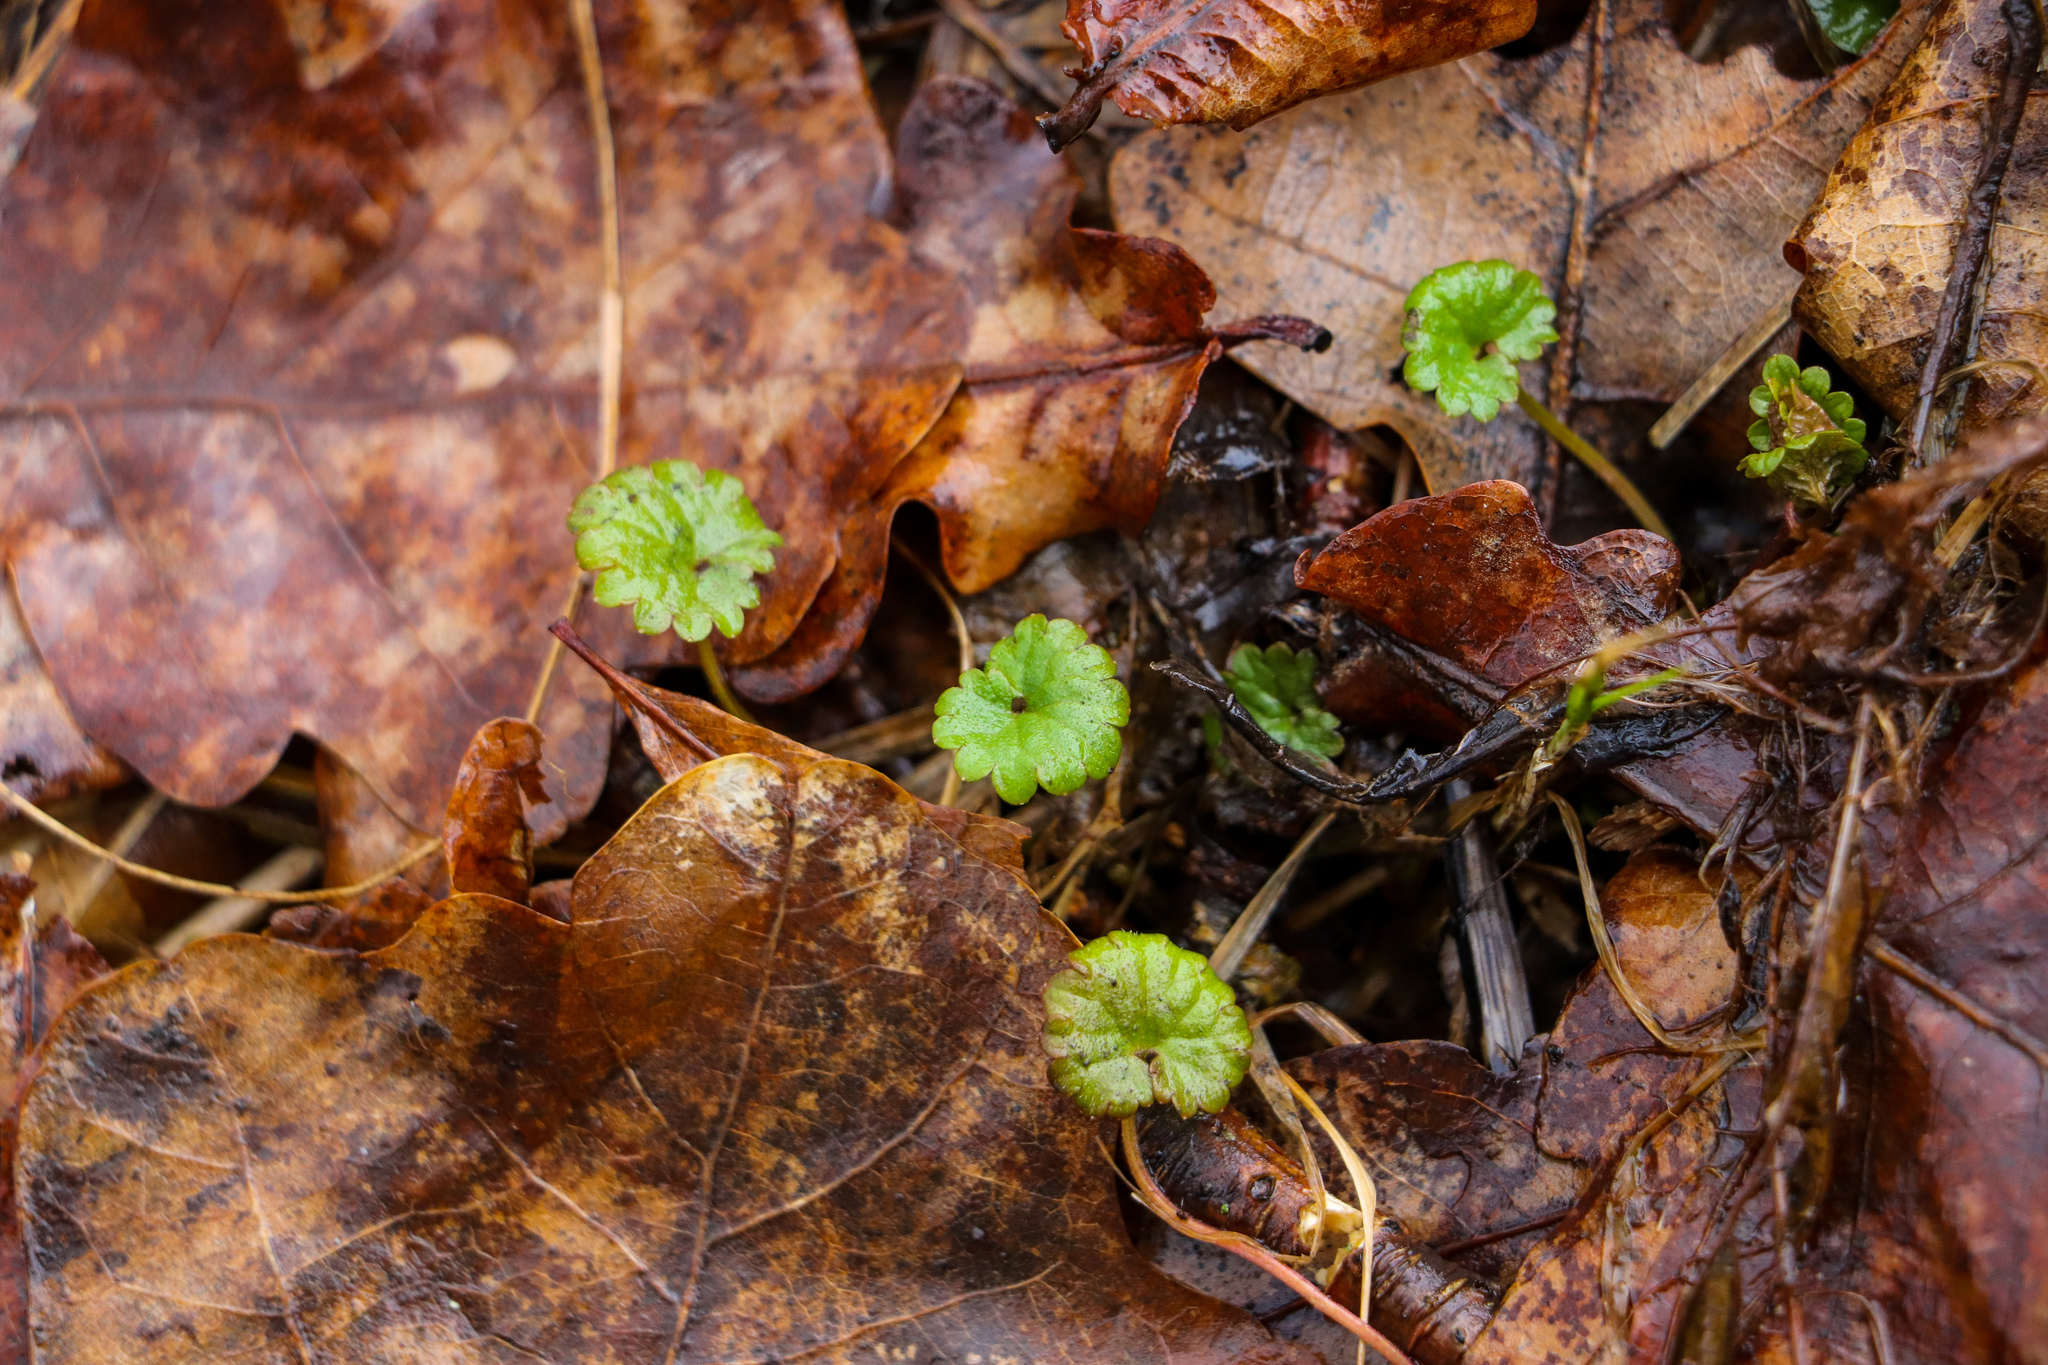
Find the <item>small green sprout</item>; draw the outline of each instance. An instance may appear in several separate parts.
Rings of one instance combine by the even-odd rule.
[[[1046,1017],[1044,1040],[1052,1081],[1090,1116],[1126,1116],[1151,1103],[1172,1103],[1182,1116],[1220,1111],[1249,1068],[1252,1039],[1248,1024],[1230,989],[1198,954],[1179,948],[1162,935],[1117,930],[1069,955],[1073,967],[1054,976],[1044,990]]]
[[[714,696],[727,711],[743,720],[752,719],[728,686],[708,638],[714,626],[730,639],[743,628],[744,612],[759,605],[759,592],[752,575],[773,570],[773,548],[783,543],[782,536],[766,527],[739,480],[721,471],[705,472],[689,461],[667,460],[618,470],[578,495],[567,518],[580,568],[596,572],[593,597],[601,606],[633,605],[635,628],[653,636],[673,627],[680,638],[697,643],[699,661]]]
[[[1481,422],[1492,422],[1502,403],[1513,401],[1615,493],[1646,528],[1671,540],[1671,532],[1648,501],[1623,473],[1520,385],[1515,363],[1539,358],[1545,345],[1560,339],[1550,325],[1557,312],[1537,276],[1504,260],[1458,262],[1429,273],[1408,294],[1401,342],[1408,353],[1402,375],[1418,391],[1433,392],[1441,409],[1449,416],[1471,415]]]
[[[955,771],[967,782],[991,775],[998,795],[1015,806],[1028,801],[1040,786],[1056,796],[1075,791],[1088,779],[1106,777],[1122,754],[1119,729],[1130,721],[1129,695],[1115,675],[1115,661],[1074,622],[1035,614],[1018,623],[1011,636],[993,646],[986,668],[962,673],[959,686],[945,691],[937,701],[933,738],[940,747],[955,751]]]
[[[1283,643],[1263,649],[1245,643],[1232,652],[1225,670],[1225,679],[1233,693],[1270,737],[1295,750],[1334,760],[1345,748],[1336,717],[1320,707],[1313,682],[1315,656],[1307,650],[1298,654]]]
[[[1763,373],[1764,383],[1751,391],[1750,406],[1760,419],[1749,427],[1748,438],[1755,453],[1744,458],[1738,467],[1752,478],[1767,478],[1775,490],[1813,508],[1832,508],[1850,488],[1869,460],[1863,444],[1867,424],[1853,416],[1853,398],[1846,392],[1832,390],[1828,371],[1819,365],[1800,370],[1792,356],[1777,353],[1766,362]]]
[[[657,635],[672,627],[685,641],[705,641],[715,625],[728,639],[741,631],[745,611],[759,605],[759,592],[751,578],[773,569],[773,550],[783,538],[766,527],[739,480],[721,471],[704,472],[688,461],[667,460],[618,470],[579,494],[568,517],[580,567],[598,573],[592,595],[601,606],[633,605],[635,626],[642,634]]]

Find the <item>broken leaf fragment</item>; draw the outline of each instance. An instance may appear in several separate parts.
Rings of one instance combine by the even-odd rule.
[[[1178,947],[1163,935],[1116,930],[1069,955],[1074,967],[1055,976],[1045,988],[1045,1049],[1053,1059],[1049,1071],[1054,1083],[1091,1116],[1128,1116],[1149,1103],[1171,1103],[1182,1116],[1220,1111],[1249,1067],[1252,1035],[1232,992],[1199,954]]]
[[[1774,489],[1812,507],[1833,507],[1869,460],[1862,443],[1866,423],[1852,416],[1854,399],[1846,392],[1832,390],[1829,373],[1822,365],[1800,369],[1791,355],[1773,355],[1763,370],[1764,382],[1750,394],[1750,406],[1760,419],[1749,427],[1748,438],[1755,453],[1744,458],[1739,467],[1752,478],[1767,478]]]
[[[598,572],[592,595],[603,606],[633,605],[635,626],[642,634],[657,635],[673,626],[683,640],[702,641],[715,625],[728,639],[739,634],[746,611],[759,605],[760,597],[752,576],[773,570],[773,550],[784,538],[767,528],[739,480],[721,470],[704,471],[688,461],[670,460],[618,470],[582,491],[568,517],[580,568]]]
[[[1402,344],[1408,353],[1402,374],[1412,388],[1434,393],[1444,413],[1454,417],[1469,412],[1482,421],[1492,421],[1502,403],[1514,403],[1521,389],[1514,363],[1539,358],[1543,346],[1560,339],[1550,324],[1557,312],[1538,277],[1503,260],[1461,262],[1432,271],[1408,294]]]
[[[1056,796],[1072,792],[1088,779],[1106,777],[1122,753],[1119,729],[1130,720],[1129,694],[1115,675],[1115,661],[1074,622],[1035,614],[1020,622],[1011,636],[993,646],[987,667],[962,674],[960,686],[946,690],[937,703],[933,738],[940,747],[956,750],[955,769],[968,782],[992,775],[996,792],[1013,805],[1028,801],[1039,786]]]
[[[1333,759],[1344,750],[1336,716],[1321,708],[1314,685],[1315,655],[1311,650],[1296,652],[1284,644],[1275,644],[1263,649],[1246,643],[1232,652],[1225,670],[1225,681],[1266,733],[1292,749]]]

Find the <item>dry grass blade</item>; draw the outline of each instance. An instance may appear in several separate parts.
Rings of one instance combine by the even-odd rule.
[[[1323,812],[1307,829],[1284,860],[1245,907],[1209,957],[1210,967],[1227,983],[1242,964],[1246,955],[1263,933],[1274,911],[1314,845],[1336,819],[1337,811]]]
[[[1283,1072],[1283,1077],[1294,1098],[1308,1109],[1338,1152],[1352,1183],[1362,1218],[1359,1232],[1361,1273],[1360,1316],[1367,1317],[1372,1299],[1372,1260],[1378,1221],[1376,1186],[1356,1151],[1311,1096],[1290,1076]],[[1362,1342],[1358,1365],[1364,1365]]]

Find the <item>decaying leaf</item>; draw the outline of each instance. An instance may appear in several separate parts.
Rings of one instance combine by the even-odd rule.
[[[30,633],[83,729],[180,800],[218,804],[250,788],[295,729],[326,743],[416,827],[437,817],[467,737],[491,716],[524,712],[576,573],[563,514],[597,470],[601,247],[592,136],[568,8],[535,0],[377,5],[334,32],[266,0],[188,7],[92,0],[0,199],[0,540]],[[877,491],[951,396],[968,322],[956,287],[867,211],[888,159],[840,7],[808,0],[733,8],[714,0],[595,7],[620,178],[626,363],[621,459],[688,458],[737,473],[788,543],[733,657],[759,657],[788,636],[833,567],[841,521]],[[610,701],[587,673],[559,683],[539,722],[550,737],[548,830],[589,804],[603,768]]]
[[[734,676],[748,696],[774,701],[809,690],[832,675],[867,627],[880,594],[891,520],[903,502],[923,502],[938,515],[946,574],[963,593],[979,592],[1011,573],[1036,549],[1067,536],[1112,527],[1134,534],[1148,521],[1164,483],[1174,434],[1192,406],[1203,371],[1229,346],[1256,337],[1277,337],[1297,347],[1327,344],[1327,333],[1298,318],[1264,317],[1213,329],[1201,321],[1216,297],[1207,275],[1177,246],[1151,239],[1069,227],[1078,178],[1066,163],[1048,152],[1025,113],[983,82],[949,76],[926,83],[904,118],[898,143],[897,212],[920,256],[954,272],[974,306],[963,383],[942,417],[879,491],[848,517],[838,564],[804,623],[781,650]]]
[[[577,875],[568,924],[486,894],[441,901],[395,946],[359,957],[237,935],[201,941],[173,962],[137,964],[103,985],[57,1023],[22,1114],[22,1171],[41,1358],[50,1360],[573,1358],[582,1361],[940,1358],[1298,1361],[1247,1316],[1172,1284],[1131,1251],[1089,1124],[1046,1082],[1038,994],[1072,943],[1015,873],[967,852],[889,781],[849,763],[736,756],[696,765],[662,790]]]
[[[1562,341],[1548,365],[1523,365],[1523,384],[1560,410],[1572,400],[1669,402],[1798,283],[1780,251],[1835,159],[1914,42],[1927,8],[1909,5],[1862,57],[1822,83],[1779,76],[1763,49],[1745,48],[1718,65],[1696,63],[1675,45],[1660,0],[1616,0],[1593,7],[1570,44],[1527,58],[1484,54],[1305,106],[1242,136],[1217,130],[1176,130],[1143,136],[1117,157],[1111,189],[1119,227],[1156,233],[1183,246],[1222,282],[1221,307],[1234,312],[1295,311],[1319,318],[1339,339],[1327,356],[1300,357],[1267,346],[1247,349],[1244,363],[1341,429],[1388,423],[1414,447],[1430,490],[1442,492],[1482,479],[1513,478],[1549,500],[1536,426],[1516,413],[1489,425],[1444,417],[1430,397],[1408,391],[1398,376],[1403,297],[1427,272],[1456,260],[1504,259],[1536,273],[1559,304]]]
[[[1806,274],[1794,314],[1888,413],[1904,422],[1913,411],[1970,191],[1982,156],[1990,107],[2000,84],[2008,33],[1998,0],[1946,0],[1855,138],[1844,149],[1809,215],[1793,234],[1786,253]],[[2048,327],[2038,304],[2047,282],[2034,243],[2048,223],[2048,125],[2030,103],[2002,187],[1987,258],[1975,359],[2048,365]],[[1971,427],[2036,411],[2048,398],[2048,388],[2025,365],[2000,363],[1975,375],[1962,424]]]
[[[0,778],[32,800],[56,799],[80,789],[104,788],[119,783],[127,771],[119,760],[84,736],[49,676],[20,619],[11,592],[0,592],[0,718]]]
[[[1240,130],[1307,100],[1484,51],[1527,33],[1537,14],[1536,0],[1466,0],[1422,10],[1373,0],[1315,3],[1254,4],[1241,0],[1070,0],[1063,30],[1081,51],[1080,85],[1062,108],[1042,121],[1053,148],[1065,148],[1092,125],[1106,95],[1126,114],[1162,125],[1181,123],[1225,123]]]

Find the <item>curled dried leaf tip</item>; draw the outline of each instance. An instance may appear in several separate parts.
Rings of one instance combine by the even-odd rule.
[[[1232,992],[1200,955],[1178,947],[1164,936],[1118,930],[1070,954],[1071,968],[1054,976],[1044,991],[1046,1014],[1044,1041],[1053,1082],[1091,1116],[1128,1116],[1147,1104],[1171,1103],[1182,1116],[1220,1111],[1249,1069],[1253,1037]]]

